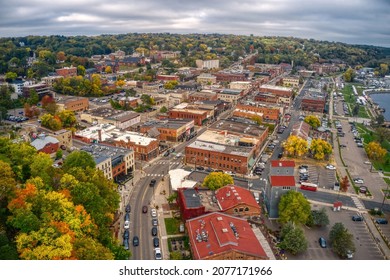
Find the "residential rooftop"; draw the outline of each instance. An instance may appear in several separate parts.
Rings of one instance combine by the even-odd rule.
[[[237,117],[233,117],[226,119],[217,121],[212,126],[211,124],[210,129],[220,131],[226,130],[230,132],[230,133],[234,133],[253,136],[257,137],[261,136],[264,132],[265,128],[260,127],[258,124],[251,120],[246,119]]]
[[[215,143],[197,140],[187,146],[190,148],[200,149],[205,150],[217,152],[234,155],[240,156],[247,157],[251,154],[252,150],[252,147],[234,146]]]
[[[96,164],[98,164],[108,159],[109,158],[111,158],[111,161],[114,166],[117,165],[114,163],[118,162],[118,163],[122,162],[122,158],[128,154],[132,152],[132,150],[123,148],[115,147],[110,146],[101,144],[91,144],[93,145],[84,146],[79,149],[87,152],[92,155],[94,159]]]

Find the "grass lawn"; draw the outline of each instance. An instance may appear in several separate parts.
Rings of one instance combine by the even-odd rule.
[[[179,229],[179,225],[180,227],[181,220],[176,218],[165,218],[165,223],[167,234],[168,235],[180,234]]]

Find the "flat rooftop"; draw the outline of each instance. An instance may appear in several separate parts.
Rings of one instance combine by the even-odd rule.
[[[306,91],[305,91],[303,96],[302,99],[308,99],[317,100],[321,100],[321,101],[326,99],[326,93],[325,93],[318,90],[310,89]]]
[[[208,130],[203,133],[197,138],[200,142],[201,141],[211,142],[224,145],[230,145],[232,146],[237,145],[238,142],[252,143],[253,145],[257,144],[259,140],[257,138],[253,137],[244,137],[240,135],[230,134],[229,131],[220,131]]]
[[[258,124],[251,120],[245,119],[244,118],[232,117],[232,118],[216,121],[211,127],[210,125],[210,129],[215,130],[221,131],[226,130],[233,133],[252,136],[257,137],[261,136],[264,133],[265,129],[260,127],[259,126]]]
[[[153,120],[146,122],[141,125],[143,127],[148,127],[167,128],[176,129],[180,128],[185,125],[191,122],[193,122],[193,120],[183,120],[173,119],[169,119],[167,120],[160,121],[158,120]]]
[[[226,145],[215,143],[203,141],[196,140],[187,147],[193,148],[211,151],[214,151],[222,153],[247,157],[251,154],[252,150],[252,147],[234,146]]]
[[[101,144],[91,144],[93,145],[84,146],[80,148],[82,150],[87,152],[92,155],[94,159],[96,164],[98,164],[104,161],[110,157],[112,162],[115,166],[115,161],[121,161],[124,156],[132,152],[132,150],[123,148],[115,147],[110,146]]]

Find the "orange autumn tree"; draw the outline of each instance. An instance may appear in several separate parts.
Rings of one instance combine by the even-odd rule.
[[[37,189],[35,185],[27,183],[25,187],[16,191],[15,198],[7,205],[12,214],[9,220],[12,226],[21,231],[16,236],[16,243],[18,252],[21,259],[36,260],[71,259],[82,259],[86,258],[93,259],[113,259],[114,257],[111,251],[105,247],[97,240],[98,232],[97,227],[82,205],[74,205],[64,194],[53,191],[47,191],[43,189]],[[89,245],[85,240],[90,241],[94,246]]]

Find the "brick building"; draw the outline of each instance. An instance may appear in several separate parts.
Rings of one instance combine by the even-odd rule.
[[[255,95],[254,100],[254,101],[258,102],[274,104],[278,104],[279,102],[279,97],[274,94],[270,93],[259,93]]]
[[[186,228],[188,233],[192,255],[194,260],[266,260],[268,257],[253,231],[251,226],[246,220],[221,213],[209,213],[186,221]]]
[[[63,67],[65,68],[57,69],[55,70],[57,75],[61,76],[65,78],[76,77],[77,75],[77,67]]]
[[[189,94],[188,98],[189,102],[202,101],[211,100],[216,101],[214,100],[218,100],[218,97],[216,93],[214,92],[203,91],[199,92],[194,92],[190,94]]]
[[[30,97],[31,93],[32,92],[38,93],[37,94],[40,100],[46,95],[53,97],[53,95],[50,90],[48,85],[45,83],[38,83],[40,84],[23,85],[22,90],[23,97],[28,98]]]
[[[75,112],[81,112],[89,109],[89,102],[88,98],[80,97],[66,97],[62,100],[57,102],[59,112],[60,111],[65,110],[69,110]]]
[[[249,119],[254,115],[251,113],[255,113],[259,116],[261,116],[262,120],[266,121],[267,122],[271,121],[272,122],[278,122],[280,116],[284,113],[280,111],[284,108],[265,106],[257,106],[241,104],[238,104],[233,112],[234,117],[235,116],[249,118]]]
[[[158,139],[161,141],[169,141],[174,142],[183,141],[193,133],[194,133],[195,129],[193,120],[183,120],[171,119],[167,119],[162,121],[150,121],[145,123],[140,126],[140,133],[146,133],[152,129],[152,128],[156,128],[160,133]]]
[[[242,81],[246,81],[248,80],[245,74],[241,74],[225,73],[214,73],[216,74],[212,74],[216,77],[216,81],[219,82],[227,82]]]
[[[208,112],[204,110],[191,109],[183,108],[178,108],[174,108],[169,110],[169,118],[174,119],[188,119],[193,120],[195,125],[200,126],[204,125],[208,120]]]
[[[308,92],[307,90],[302,98],[301,107],[302,112],[303,111],[325,113],[326,111],[326,97],[327,97],[325,92],[323,92],[312,90],[308,90]]]

